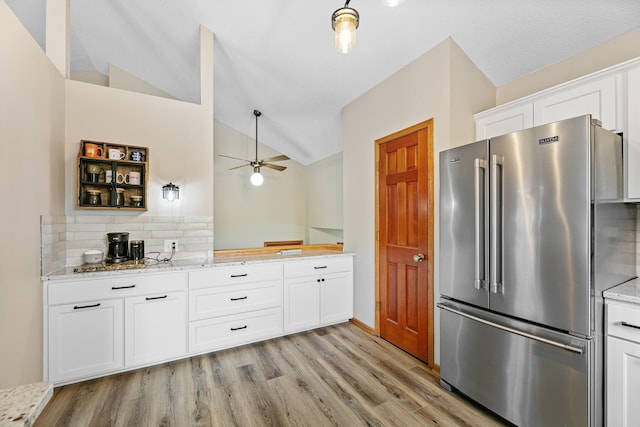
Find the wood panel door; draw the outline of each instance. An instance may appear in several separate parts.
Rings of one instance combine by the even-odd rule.
[[[422,360],[433,367],[433,157],[433,121],[429,120],[376,141],[377,145],[377,227],[378,232],[377,253],[378,306],[377,321],[380,336]]]

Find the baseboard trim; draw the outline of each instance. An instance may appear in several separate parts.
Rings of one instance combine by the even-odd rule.
[[[371,327],[359,320],[355,318],[353,318],[349,320],[353,325],[358,327],[359,328],[372,335],[376,335],[375,333],[375,329]]]

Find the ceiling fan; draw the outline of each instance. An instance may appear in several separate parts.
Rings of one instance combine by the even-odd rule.
[[[255,152],[255,160],[249,160],[220,154],[219,156],[247,162],[245,164],[228,169],[230,170],[237,169],[245,166],[249,166],[253,167],[254,172],[251,177],[251,183],[257,186],[262,184],[264,179],[260,173],[260,168],[264,167],[280,171],[284,171],[286,167],[269,163],[267,162],[272,162],[290,160],[288,156],[284,155],[280,155],[259,160],[258,157],[258,118],[262,113],[258,110],[254,110],[253,113],[255,117],[256,125]]]

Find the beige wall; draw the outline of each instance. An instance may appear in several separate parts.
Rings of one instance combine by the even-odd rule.
[[[307,204],[307,223],[308,227],[331,229],[343,229],[343,153],[338,153],[307,166],[306,170],[307,180],[306,196]],[[321,243],[329,243],[325,241]]]
[[[374,305],[375,301],[375,193],[374,156],[375,140],[428,119],[434,118],[435,189],[436,193],[435,235],[435,295],[438,296],[437,220],[438,154],[441,150],[473,140],[475,132],[472,112],[492,106],[495,98],[495,89],[489,81],[471,62],[451,39],[447,39],[409,65],[404,68],[348,105],[343,111],[344,133],[344,224],[345,250],[356,253],[354,281],[355,290],[354,303],[354,314],[357,319],[372,327],[375,323]],[[436,317],[436,361],[438,361],[438,321]]]
[[[4,1],[0,1],[0,55],[2,62],[0,70],[0,140],[3,161],[0,170],[0,180],[3,184],[3,199],[0,211],[0,232],[3,237],[0,256],[0,373],[0,388],[42,380],[42,286],[40,280],[40,214],[61,215],[64,211],[64,124],[65,80],[10,10]]]
[[[497,106],[568,81],[640,56],[640,28],[639,28],[593,48],[585,51],[504,85],[498,88],[496,96]]]
[[[255,138],[250,137],[226,125],[216,122],[215,131],[215,155],[214,165],[215,177],[214,244],[216,249],[223,249],[261,247],[264,241],[305,239],[306,217],[305,187],[306,179],[304,166],[292,160],[276,163],[288,167],[282,172],[263,168],[264,183],[259,187],[254,186],[248,181],[253,170],[248,166],[232,170],[228,169],[244,164],[240,161],[221,157],[217,154],[222,154],[243,159],[255,159]],[[281,154],[259,143],[258,153],[259,159]]]
[[[213,210],[213,34],[201,28],[201,71],[202,105],[198,105],[67,80],[25,30],[4,2],[0,0],[0,25],[3,35],[0,39],[0,55],[4,64],[0,69],[0,137],[4,162],[0,169],[6,200],[0,212],[0,223],[5,241],[0,260],[0,388],[42,380],[43,347],[42,286],[40,279],[40,215],[88,215],[105,213],[75,210],[75,168],[80,139],[94,139],[150,147],[150,162],[149,211],[143,215],[212,217]],[[170,181],[181,185],[181,200],[173,205],[161,200],[161,186]]]
[[[82,139],[149,147],[148,212],[144,215],[213,216],[213,113],[210,107],[75,81],[66,80],[66,148],[65,152],[66,168],[66,215],[89,215],[94,212],[75,209],[77,156]],[[161,187],[171,181],[180,187],[180,199],[172,203],[162,200]],[[140,215],[136,211],[128,215]]]

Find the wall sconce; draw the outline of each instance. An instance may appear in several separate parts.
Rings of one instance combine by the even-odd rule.
[[[350,0],[346,0],[344,7],[336,10],[332,15],[331,21],[333,29],[335,33],[335,47],[337,51],[345,54],[350,52],[355,44],[356,40],[356,30],[359,26],[359,14],[355,9],[348,7]]]
[[[162,187],[163,199],[173,202],[172,201],[179,199],[179,187],[175,185],[170,182],[169,184],[165,185]]]

